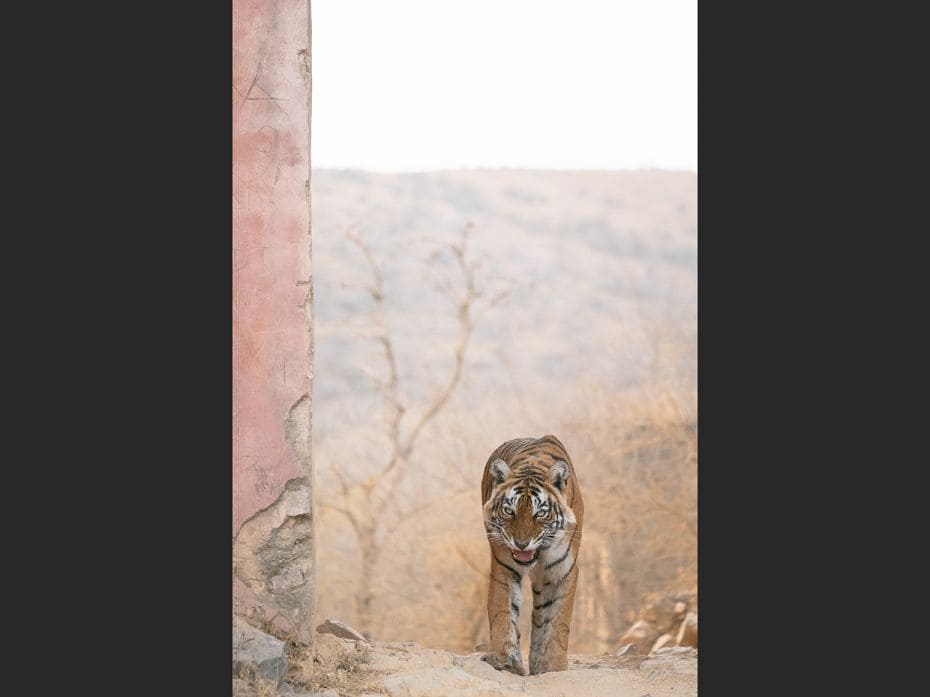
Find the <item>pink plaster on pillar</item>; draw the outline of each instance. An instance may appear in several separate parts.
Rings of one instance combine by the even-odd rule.
[[[310,207],[310,0],[233,0],[233,80],[232,91],[233,149],[233,583],[234,612],[269,631],[311,639],[313,596],[312,464],[310,457],[312,354],[312,321]]]
[[[285,424],[292,406],[310,393],[312,343],[310,305],[311,274],[309,189],[310,91],[310,0],[234,0],[233,5],[233,432],[233,535],[244,521],[276,500],[289,480],[304,476],[310,481],[309,461],[304,462],[286,437]]]

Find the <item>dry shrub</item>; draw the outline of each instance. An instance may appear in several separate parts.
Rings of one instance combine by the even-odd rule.
[[[697,434],[694,396],[666,390],[649,391],[624,395],[608,395],[588,389],[579,416],[565,424],[585,498],[585,528],[580,561],[581,569],[572,638],[576,650],[611,650],[615,640],[635,619],[639,609],[661,594],[697,591]]]
[[[371,652],[368,646],[358,642],[351,644],[330,636],[321,634],[316,636],[312,647],[300,644],[288,644],[288,672],[286,681],[297,688],[311,693],[332,689],[338,690],[340,694],[377,691],[377,677],[365,670],[365,666],[371,662]]]

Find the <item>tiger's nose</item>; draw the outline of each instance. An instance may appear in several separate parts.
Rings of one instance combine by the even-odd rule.
[[[514,541],[515,545],[520,549],[526,549],[529,543],[529,541],[523,542],[519,542],[515,540]]]

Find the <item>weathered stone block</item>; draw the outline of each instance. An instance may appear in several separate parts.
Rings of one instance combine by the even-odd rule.
[[[241,621],[235,621],[233,629],[233,675],[248,678],[257,677],[278,682],[284,677],[287,669],[287,662],[285,656],[285,643]]]

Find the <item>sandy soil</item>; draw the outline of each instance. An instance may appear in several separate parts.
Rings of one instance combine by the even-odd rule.
[[[547,697],[695,697],[697,693],[697,650],[684,648],[664,649],[650,656],[570,656],[570,670],[523,677],[496,670],[480,660],[480,654],[459,655],[423,647],[414,642],[377,642],[371,645],[319,634],[312,654],[303,657],[307,675],[320,672],[333,663],[354,664],[350,670],[341,672],[335,681],[329,684],[316,682],[308,693],[306,685],[284,686],[282,693],[296,697],[311,694],[345,697],[366,697],[376,695],[395,697],[503,697],[511,695]],[[299,675],[301,665],[294,665],[293,675]],[[352,656],[365,658],[360,661],[344,660]]]

